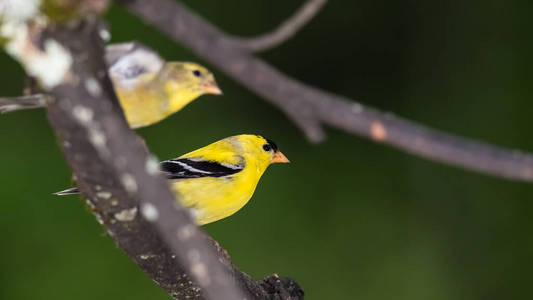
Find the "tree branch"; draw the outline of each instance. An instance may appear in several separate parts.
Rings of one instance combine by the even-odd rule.
[[[233,39],[179,3],[169,0],[156,0],[150,1],[132,0],[123,2],[133,13],[192,50],[197,54],[218,67],[229,76],[269,102],[280,108],[284,112],[302,129],[311,141],[320,142],[326,137],[321,127],[324,124],[389,145],[418,156],[490,175],[516,180],[533,181],[533,155],[497,147],[444,133],[362,105],[350,99],[320,90],[300,82],[280,72],[273,67],[234,44]]]
[[[245,294],[236,288],[226,261],[223,265],[201,231],[194,224],[187,211],[176,202],[166,183],[159,175],[158,164],[143,148],[137,137],[126,124],[108,78],[103,57],[104,49],[95,26],[89,22],[77,28],[60,28],[49,32],[49,37],[54,38],[73,55],[72,76],[78,80],[70,80],[50,90],[56,101],[49,106],[49,119],[63,142],[63,150],[74,172],[81,191],[95,209],[95,213],[101,217],[111,236],[115,236],[138,263],[149,266],[153,260],[170,261],[171,266],[181,265],[202,289],[202,293],[209,299],[242,299]],[[187,295],[197,296],[198,292],[184,276],[163,282],[173,289],[180,278],[191,288],[184,290]],[[132,238],[128,231],[134,227],[139,235]],[[147,240],[157,241],[160,245],[148,245]],[[169,255],[168,250],[159,252],[163,245],[175,255]],[[163,276],[158,269],[154,277]],[[174,296],[179,298],[180,288]],[[143,260],[151,261],[147,265]]]
[[[15,30],[31,32],[27,35],[12,35],[8,45],[11,54],[22,63],[26,70],[36,76],[43,88],[54,100],[47,104],[49,120],[61,142],[63,152],[73,170],[75,179],[88,205],[109,234],[132,259],[175,299],[301,299],[303,293],[295,283],[288,279],[280,279],[275,276],[256,282],[233,266],[222,254],[223,250],[215,249],[202,231],[192,221],[187,210],[182,207],[170,191],[166,181],[160,175],[157,161],[149,155],[140,139],[127,125],[109,79],[103,59],[104,50],[102,28],[97,18],[92,17],[85,20],[70,21],[66,26],[57,25],[47,28],[41,23],[14,22],[9,25]],[[186,273],[194,279],[194,284]]]
[[[229,37],[235,45],[235,46],[251,52],[258,52],[268,50],[278,46],[292,37],[312,19],[314,18],[326,3],[328,0],[307,0],[294,14],[282,23],[273,31],[253,38]]]

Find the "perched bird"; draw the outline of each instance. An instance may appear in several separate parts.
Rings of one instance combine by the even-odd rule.
[[[201,95],[210,94],[220,95],[222,93],[215,81],[213,74],[203,67],[197,64],[189,62],[166,62],[153,51],[137,43],[112,44],[106,47],[106,60],[109,66],[109,74],[128,122],[132,128],[137,128],[151,125],[178,111]]]
[[[122,44],[113,44],[106,47],[105,59],[109,67],[108,71],[118,98],[130,127],[137,128],[148,126],[160,121],[179,110],[200,96],[206,94],[222,95],[212,73],[200,65],[190,62],[166,62],[154,51],[138,43],[124,43]],[[43,107],[53,100],[50,96],[38,94],[29,96],[14,98],[0,98],[0,112],[6,112],[24,109]]]
[[[160,169],[169,181],[171,189],[184,206],[191,210],[197,224],[202,225],[217,221],[233,214],[243,207],[251,198],[262,175],[271,163],[288,163],[289,161],[273,141],[258,135],[243,134],[226,138],[194,151],[188,153],[177,158],[160,162]],[[78,192],[77,187],[56,193],[56,195],[63,195],[74,194]]]

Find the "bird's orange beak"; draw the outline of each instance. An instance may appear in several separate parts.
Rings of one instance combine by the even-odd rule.
[[[213,81],[215,80],[207,82],[204,86],[204,91],[206,94],[221,95],[223,94],[222,90],[219,87],[215,81]]]
[[[272,163],[290,163],[289,159],[281,152],[279,151],[275,153],[272,160]]]

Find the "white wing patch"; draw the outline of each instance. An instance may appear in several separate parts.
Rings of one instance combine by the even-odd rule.
[[[174,163],[178,164],[186,170],[194,173],[209,174],[213,174],[213,172],[201,170],[193,167],[183,162],[177,161],[172,161],[172,163]]]
[[[114,81],[118,81],[123,88],[133,88],[139,81],[140,75],[148,73],[158,73],[163,67],[164,61],[157,53],[144,46],[137,43],[124,43],[126,44],[109,45],[106,49],[106,59],[110,65],[109,70],[110,75]]]
[[[206,177],[219,177],[230,176],[244,170],[244,164],[240,165],[222,164],[212,161],[203,161],[184,158],[177,158],[179,159],[168,160],[160,163],[160,169],[165,174],[168,179],[180,179]]]

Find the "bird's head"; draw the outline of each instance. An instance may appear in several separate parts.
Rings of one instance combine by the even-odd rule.
[[[290,162],[286,156],[280,151],[278,147],[273,141],[258,135],[243,134],[235,137],[241,145],[240,149],[243,151],[245,156],[255,158],[259,165],[264,165],[265,169],[269,164],[278,163],[288,163]]]
[[[165,89],[171,100],[173,102],[177,105],[185,105],[202,95],[206,94],[221,95],[222,91],[218,86],[212,73],[202,66],[191,62],[166,62],[161,72],[160,80],[164,83]]]

